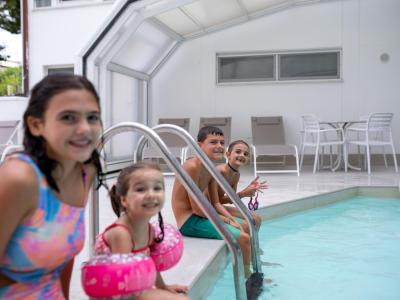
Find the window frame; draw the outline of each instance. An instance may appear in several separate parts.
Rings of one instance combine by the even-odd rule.
[[[333,48],[322,48],[295,50],[260,51],[246,52],[216,52],[216,73],[215,81],[217,86],[232,85],[262,84],[275,84],[301,82],[307,83],[320,82],[337,82],[343,80],[343,57],[342,48],[337,47]],[[229,81],[225,80],[220,82],[220,57],[252,56],[252,55],[256,56],[265,55],[270,55],[274,56],[274,79],[268,80],[253,80],[255,81],[248,80],[242,81],[235,79]],[[286,78],[288,77],[281,77],[280,60],[281,55],[312,54],[319,54],[322,53],[337,53],[337,77],[326,76],[300,77]]]
[[[278,53],[276,54],[278,73],[278,81],[304,81],[325,80],[339,80],[342,78],[341,73],[342,66],[341,65],[342,59],[341,55],[341,51],[337,50],[325,50],[323,51],[314,51],[292,52],[286,52]],[[337,63],[336,68],[337,72],[337,76],[307,76],[287,77],[282,77],[281,72],[281,57],[285,55],[294,55],[317,54],[321,54],[323,53],[335,53],[337,56]]]
[[[217,70],[217,84],[226,84],[245,83],[249,83],[268,82],[275,81],[277,76],[276,71],[276,60],[273,54],[265,52],[265,53],[261,52],[259,53],[243,53],[231,55],[232,54],[217,54],[216,58]],[[221,58],[228,58],[249,57],[256,57],[263,56],[272,57],[273,62],[272,60],[273,65],[272,68],[272,72],[273,74],[271,78],[255,79],[257,78],[251,79],[247,79],[243,80],[239,79],[233,79],[230,81],[220,81],[220,69],[221,63],[220,65]]]
[[[44,76],[50,75],[49,74],[49,70],[66,69],[71,69],[71,67],[74,75],[75,73],[75,68],[74,64],[64,64],[60,65],[50,65],[44,66]]]
[[[91,5],[95,5],[112,3],[116,0],[47,0],[51,2],[50,3],[49,5],[41,6],[37,6],[37,0],[32,0],[33,2],[33,7],[35,10],[50,9],[66,7],[84,6]]]

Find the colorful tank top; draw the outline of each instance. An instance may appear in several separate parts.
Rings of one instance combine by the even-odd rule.
[[[106,232],[112,228],[117,227],[121,227],[129,231],[129,229],[126,225],[122,224],[113,223],[107,227],[106,228],[102,233],[96,236],[95,247],[95,252],[97,255],[104,254],[111,254],[111,248],[105,237],[105,232]],[[132,239],[132,249],[131,253],[142,253],[147,256],[151,255],[150,254],[150,247],[153,242],[151,238],[152,232],[152,227],[149,223],[148,226],[148,241],[147,245],[141,248],[137,249],[135,249],[134,241]]]
[[[24,154],[19,154],[12,157],[26,162],[34,168],[39,183],[38,204],[37,209],[30,218],[17,226],[6,248],[4,255],[0,259],[0,273],[16,282],[8,286],[0,288],[0,299],[64,299],[59,278],[64,266],[82,249],[84,242],[84,208],[71,206],[60,201],[50,189],[44,176],[34,161],[28,156]]]

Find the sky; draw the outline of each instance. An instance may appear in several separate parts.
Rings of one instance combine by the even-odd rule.
[[[2,54],[10,56],[8,60],[11,61],[18,62],[22,62],[22,35],[20,34],[12,34],[2,29],[0,29],[0,44],[7,47],[2,51]]]

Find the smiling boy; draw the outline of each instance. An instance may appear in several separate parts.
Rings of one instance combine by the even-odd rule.
[[[250,276],[250,257],[251,253],[250,242],[250,236],[245,232],[241,226],[225,208],[220,202],[218,198],[218,187],[210,174],[197,156],[196,156],[184,162],[183,167],[188,174],[201,191],[208,192],[210,201],[238,242],[241,248],[245,269],[246,277]],[[175,179],[172,192],[172,208],[179,228],[181,233],[186,236],[215,239],[222,239],[221,235],[217,231],[201,209],[191,197],[178,179]],[[222,159],[225,151],[223,133],[219,128],[211,126],[207,126],[200,129],[197,138],[198,144],[210,160],[217,161]]]

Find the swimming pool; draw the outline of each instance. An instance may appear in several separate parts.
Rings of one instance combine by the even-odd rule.
[[[275,219],[264,221],[259,234],[260,245],[264,252],[262,260],[268,262],[270,266],[263,266],[264,277],[272,279],[272,283],[265,285],[263,294],[258,299],[282,299],[286,300],[297,299],[383,299],[388,300],[400,299],[400,198],[380,198],[355,196],[356,197],[321,207],[299,212]],[[206,300],[235,299],[232,267],[229,263]]]

